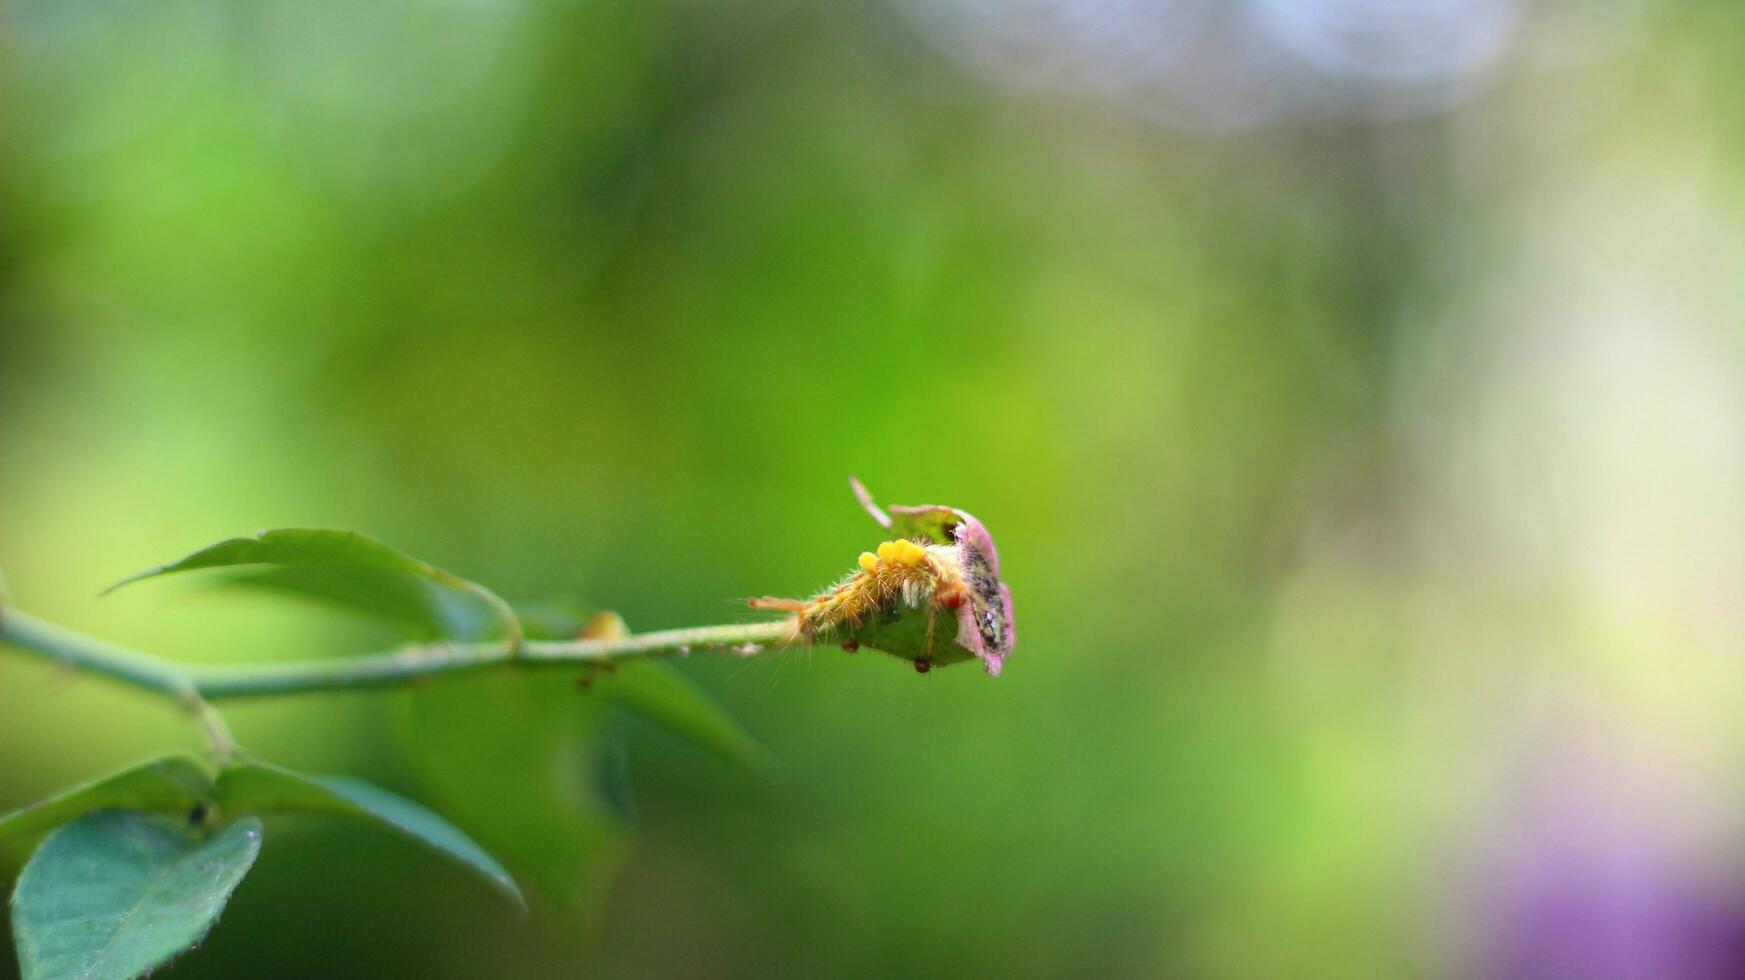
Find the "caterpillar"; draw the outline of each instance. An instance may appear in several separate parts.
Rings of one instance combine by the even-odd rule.
[[[856,568],[834,586],[807,600],[761,597],[750,601],[751,608],[789,613],[794,617],[789,643],[839,642],[851,652],[864,645],[910,660],[923,673],[938,665],[977,659],[996,677],[1015,644],[1010,592],[999,577],[998,557],[990,534],[978,520],[964,511],[940,506],[880,508],[859,481],[851,478],[850,484],[867,513],[896,536],[857,556]],[[942,634],[953,622],[957,630],[948,638]]]

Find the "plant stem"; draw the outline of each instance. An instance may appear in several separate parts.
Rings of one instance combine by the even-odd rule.
[[[676,629],[619,637],[565,641],[524,641],[518,651],[507,649],[501,641],[481,643],[435,643],[351,657],[242,665],[202,666],[180,664],[80,634],[8,608],[0,613],[0,643],[75,670],[95,674],[170,698],[196,710],[211,701],[408,686],[439,675],[489,669],[606,668],[623,661],[709,650],[751,653],[786,642],[792,627],[786,621]]]

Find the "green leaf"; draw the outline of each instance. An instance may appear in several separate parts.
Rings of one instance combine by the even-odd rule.
[[[401,744],[433,803],[465,822],[483,841],[560,902],[580,909],[589,901],[618,826],[601,790],[603,700],[584,696],[572,678],[547,672],[501,672],[444,678],[407,692],[398,700]]]
[[[110,809],[87,814],[50,835],[25,866],[13,897],[12,921],[24,980],[127,980],[151,971],[205,936],[258,854],[262,835],[258,819],[235,821],[210,837],[197,837],[162,819],[130,811]]]
[[[303,775],[265,762],[250,761],[227,768],[216,780],[215,797],[225,812],[313,812],[365,817],[381,822],[457,860],[525,907],[524,897],[510,875],[496,859],[446,819],[418,803],[351,777]]]
[[[419,639],[440,637],[458,640],[476,640],[488,637],[501,618],[498,612],[472,592],[461,592],[425,579],[386,569],[363,567],[268,566],[242,569],[215,576],[212,584],[291,596],[397,623]],[[516,607],[516,615],[532,636],[532,625]]]
[[[89,812],[114,807],[151,811],[185,816],[207,797],[211,782],[210,774],[200,763],[186,755],[166,755],[80,785],[42,801],[0,817],[0,839],[23,836],[50,829]]]
[[[724,708],[687,677],[668,665],[655,662],[633,662],[619,666],[615,672],[599,679],[592,688],[608,699],[699,744],[726,759],[760,771],[772,767],[775,758],[766,748],[742,728]]]
[[[600,691],[605,699],[628,709],[732,761],[756,770],[767,769],[774,761],[768,750],[743,730],[724,708],[683,674],[662,663],[645,661],[623,665],[589,680],[592,689]],[[573,606],[568,620],[547,616],[546,624],[561,623],[562,636],[624,636],[630,632],[620,616],[606,611],[589,616],[581,606]]]
[[[104,590],[104,594],[137,581],[186,571],[261,565],[327,570],[343,569],[353,573],[364,570],[407,576],[471,594],[490,606],[513,642],[520,642],[521,627],[511,607],[491,590],[406,554],[357,532],[320,529],[280,529],[261,532],[253,537],[225,539],[176,561],[130,576]],[[359,594],[370,595],[370,576],[354,576],[351,582],[336,581],[331,591],[355,599]],[[383,604],[401,604],[404,596],[379,595]]]
[[[487,637],[500,617],[495,609],[470,592],[458,592],[427,580],[377,568],[273,566],[241,569],[213,578],[213,585],[284,594],[398,623],[419,639],[444,638],[459,640],[478,640]],[[509,604],[527,639],[542,640],[576,639],[596,610],[587,605],[565,601],[528,603],[517,601]]]

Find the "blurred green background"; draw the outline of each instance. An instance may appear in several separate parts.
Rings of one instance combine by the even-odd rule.
[[[96,600],[103,584],[227,535],[284,525],[355,527],[520,599],[584,598],[647,628],[746,620],[745,596],[809,594],[880,538],[844,484],[855,473],[886,503],[945,503],[973,511],[997,536],[1021,638],[1002,678],[827,650],[681,663],[782,760],[766,779],[737,769],[550,676],[534,693],[503,680],[242,705],[228,711],[244,744],[288,766],[363,775],[434,805],[505,856],[536,893],[525,920],[464,874],[389,835],[343,823],[271,821],[261,862],[179,977],[434,976],[1732,976],[1745,953],[1739,808],[1745,699],[1745,292],[1745,22],[1734,3],[1274,0],[1229,3],[718,0],[15,0],[6,7],[0,95],[0,557],[16,605],[100,636],[191,661],[284,659],[380,649],[393,634],[342,612],[164,582]],[[194,728],[142,695],[0,656],[0,809],[170,747],[198,745]]]

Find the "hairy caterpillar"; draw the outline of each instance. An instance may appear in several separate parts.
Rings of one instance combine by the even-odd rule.
[[[792,643],[840,642],[850,651],[866,645],[912,661],[918,671],[971,659],[981,660],[989,674],[997,676],[1015,643],[1010,592],[1000,580],[998,557],[991,536],[980,522],[966,512],[942,506],[880,508],[857,479],[850,483],[865,510],[896,536],[858,556],[857,568],[835,586],[805,601],[768,597],[751,600],[751,607],[794,614]]]

